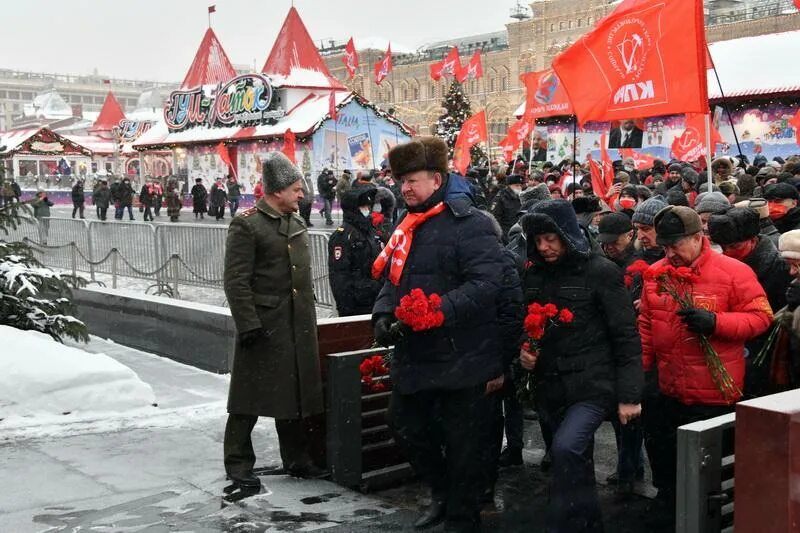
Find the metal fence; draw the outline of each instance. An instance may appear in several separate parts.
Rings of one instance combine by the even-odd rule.
[[[678,429],[677,482],[677,516],[676,531],[687,533],[732,532],[734,514],[734,436],[735,414],[731,413],[719,417],[682,426]]]
[[[142,222],[98,221],[58,218],[45,218],[40,221],[26,219],[6,236],[0,234],[0,238],[9,241],[26,241],[31,244],[38,259],[47,266],[70,271],[74,274],[87,273],[92,282],[97,281],[96,274],[106,274],[112,276],[112,287],[116,288],[119,277],[148,280],[153,286],[169,289],[165,293],[178,297],[180,285],[222,289],[227,227],[192,224],[151,224]],[[327,233],[309,231],[312,266],[312,276],[318,306],[334,308],[335,304],[329,282],[327,259]]]

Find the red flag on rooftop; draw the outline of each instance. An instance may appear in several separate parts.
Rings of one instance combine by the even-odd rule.
[[[558,76],[552,69],[521,74],[520,79],[526,87],[526,105],[524,114],[538,118],[563,115],[573,115],[573,110],[569,98]]]
[[[470,149],[480,142],[488,142],[488,133],[486,127],[485,111],[480,111],[465,121],[459,133],[454,147],[453,164],[459,174],[464,175],[471,160]]]
[[[296,137],[291,129],[287,129],[284,135],[282,150],[281,148],[282,153],[296,165],[296,153],[295,145]]]
[[[214,5],[210,5],[212,6],[208,6],[208,14],[215,13],[216,9],[216,6]]]
[[[444,76],[451,76],[456,77],[461,70],[461,66],[460,59],[457,47],[452,47],[444,59],[438,62],[430,65],[431,78],[436,81],[440,80]]]
[[[349,79],[353,79],[359,64],[357,52],[354,43],[352,36],[347,43],[342,60],[347,70]]]
[[[703,158],[706,154],[705,115],[701,114],[686,114],[684,133],[674,138],[671,148],[672,153],[674,157],[682,161],[695,161]],[[714,152],[717,144],[723,143],[723,140],[718,130],[711,125],[711,146],[710,151]]]
[[[564,86],[577,116],[582,123],[592,120],[600,121],[666,115],[689,112],[700,113],[707,111],[708,101],[705,62],[705,32],[702,0],[683,0],[666,2],[662,0],[623,0],[613,12],[599,21],[593,30],[583,36],[553,61],[553,67]]]
[[[111,80],[109,79],[103,79],[102,82],[104,84],[111,84]]]
[[[329,97],[329,114],[331,119],[336,120],[337,118],[337,112],[335,96],[335,92],[331,90]]]
[[[380,85],[385,78],[392,72],[392,65],[391,44],[389,44],[386,52],[383,58],[374,65],[375,79],[376,84]]]
[[[482,63],[481,61],[480,50],[477,50],[471,58],[468,64],[463,66],[457,74],[457,80],[461,83],[469,79],[478,79],[483,76]]]

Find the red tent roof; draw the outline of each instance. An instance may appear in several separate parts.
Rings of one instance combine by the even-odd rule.
[[[181,86],[181,89],[188,89],[204,85],[215,85],[220,82],[225,83],[236,76],[236,72],[220,42],[212,29],[208,27],[194,59]]]
[[[102,108],[94,124],[87,130],[92,133],[97,132],[108,132],[119,126],[119,121],[125,119],[125,115],[120,104],[111,91],[109,91],[106,97]]]
[[[288,14],[272,48],[268,58],[262,69],[263,73],[279,79],[283,78],[281,85],[287,86],[316,88],[330,88],[342,90],[346,90],[345,86],[332,76],[317,49],[296,9],[292,7]],[[318,76],[309,76],[309,70],[312,75],[317,72]]]

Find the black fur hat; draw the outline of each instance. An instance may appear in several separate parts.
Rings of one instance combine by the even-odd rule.
[[[404,175],[422,170],[438,172],[444,177],[448,175],[448,148],[444,141],[437,137],[417,137],[409,142],[395,146],[389,151],[389,161],[394,176],[401,180]]]
[[[727,245],[748,240],[758,235],[760,231],[759,215],[753,209],[741,207],[743,208],[730,208],[723,212],[712,214],[709,220],[708,225],[709,236],[713,242],[722,245]]]

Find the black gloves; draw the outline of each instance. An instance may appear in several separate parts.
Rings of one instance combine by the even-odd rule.
[[[239,336],[240,345],[243,347],[248,347],[256,343],[260,339],[266,336],[264,331],[260,328],[255,329],[240,333]]]
[[[388,347],[393,345],[409,331],[408,327],[404,324],[399,322],[393,322],[393,317],[389,314],[381,314],[375,319],[374,326],[374,337],[377,344],[384,347]]]
[[[680,310],[676,313],[682,317],[682,321],[686,326],[692,332],[709,336],[714,333],[716,325],[716,315],[712,312],[701,309],[691,308],[690,309]]]
[[[800,283],[794,280],[789,286],[786,293],[786,297],[787,307],[790,312],[793,312],[800,304]]]

